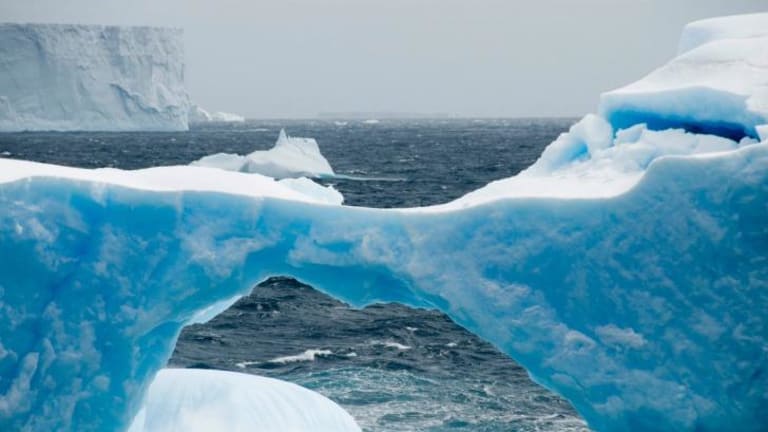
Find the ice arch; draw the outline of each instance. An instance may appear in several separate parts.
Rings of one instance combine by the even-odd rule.
[[[277,198],[194,191],[150,191],[74,178],[29,177],[0,185],[0,315],[2,348],[0,352],[0,425],[9,430],[119,430],[130,422],[153,375],[166,364],[182,325],[214,313],[270,275],[289,274],[357,307],[382,300],[441,309],[460,324],[499,347],[528,369],[536,380],[567,398],[595,430],[761,430],[768,410],[767,364],[768,250],[768,145],[761,144],[711,156],[667,158],[656,161],[635,188],[612,197],[574,198],[510,198],[421,210],[377,210],[334,206]]]

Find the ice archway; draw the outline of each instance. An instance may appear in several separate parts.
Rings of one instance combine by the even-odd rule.
[[[289,274],[357,307],[382,300],[441,309],[462,325],[514,357],[539,382],[566,397],[596,430],[717,429],[738,424],[741,430],[760,430],[766,405],[766,324],[763,313],[768,305],[768,228],[764,222],[768,197],[768,144],[758,144],[718,156],[659,159],[635,188],[618,196],[574,199],[524,198],[499,199],[482,204],[412,211],[389,211],[333,206],[269,197],[242,196],[200,191],[149,191],[83,180],[34,177],[3,184],[0,190],[0,240],[3,336],[2,377],[2,423],[13,428],[95,430],[128,425],[153,374],[166,364],[182,325],[216,312],[272,274]],[[1,168],[25,163],[8,161]]]

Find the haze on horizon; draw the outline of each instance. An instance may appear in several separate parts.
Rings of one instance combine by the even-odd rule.
[[[600,93],[638,79],[674,55],[680,30],[686,22],[714,16],[768,10],[768,0],[459,0],[222,0],[215,2],[181,0],[117,2],[98,0],[0,0],[0,20],[8,22],[39,22],[171,26],[185,29],[187,87],[194,102],[209,110],[235,112],[251,118],[286,118],[315,117],[318,113],[343,112],[443,113],[467,117],[518,117],[579,116],[594,110]]]

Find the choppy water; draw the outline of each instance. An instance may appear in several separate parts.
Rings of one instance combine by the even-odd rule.
[[[191,326],[183,332],[170,363],[174,366],[227,369],[282,378],[317,390],[344,406],[367,431],[587,431],[568,403],[530,381],[524,370],[498,351],[454,324],[444,314],[389,304],[355,310],[291,279],[276,278],[259,285],[250,295],[207,324]],[[572,119],[532,119],[528,120],[432,120],[384,121],[373,126],[351,121],[341,125],[331,121],[253,121],[237,125],[209,125],[184,133],[38,133],[0,134],[0,153],[4,156],[83,167],[113,166],[126,169],[171,164],[186,164],[205,155],[223,151],[243,154],[272,146],[282,126],[292,135],[314,137],[338,174],[379,180],[328,180],[344,194],[347,204],[380,207],[418,206],[447,202],[496,179],[512,176],[532,163],[547,144],[572,123]]]

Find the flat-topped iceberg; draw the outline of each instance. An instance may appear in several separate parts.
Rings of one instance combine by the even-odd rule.
[[[226,153],[222,153],[206,156],[190,165],[217,168],[225,170],[260,174],[275,178],[315,177],[313,178],[330,177],[335,175],[331,165],[321,153],[317,142],[311,138],[289,137],[284,130],[281,130],[276,143],[272,149],[264,151],[258,150],[244,156]]]
[[[131,130],[176,131],[188,129],[189,98],[184,86],[184,55],[181,29],[52,24],[0,24],[0,132],[46,130],[126,131]]]
[[[768,423],[768,235],[768,140],[696,133],[694,129],[718,132],[695,104],[684,104],[691,110],[684,128],[658,130],[649,122],[620,126],[600,115],[589,115],[547,148],[537,163],[519,176],[497,182],[448,204],[425,208],[381,210],[330,205],[312,195],[260,175],[197,167],[170,167],[136,171],[84,170],[0,158],[0,323],[0,430],[123,430],[131,424],[154,377],[166,364],[182,326],[212,317],[271,275],[291,275],[357,307],[385,300],[438,309],[517,360],[538,382],[567,398],[595,431],[762,431]],[[763,105],[765,95],[756,89],[746,99]],[[729,122],[744,113],[743,107],[717,106],[739,110],[727,113]],[[662,103],[658,118],[669,114]]]
[[[294,384],[270,378],[222,371],[186,369],[164,369],[159,372],[150,386],[143,406],[128,432],[149,432],[172,431],[197,432],[228,431],[288,432],[360,432],[360,428],[349,414],[333,402],[319,394]]]

